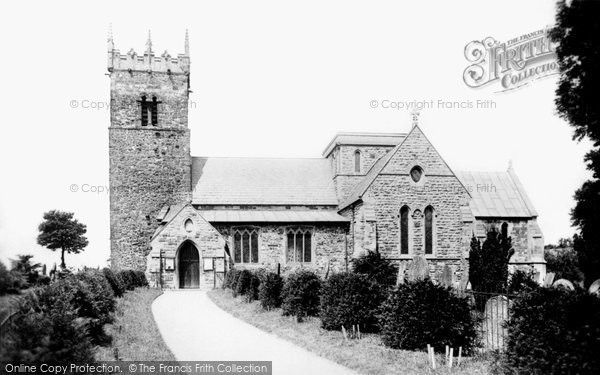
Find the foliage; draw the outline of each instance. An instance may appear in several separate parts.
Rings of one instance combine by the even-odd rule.
[[[372,252],[370,251],[364,255],[352,260],[352,268],[355,273],[362,274],[382,285],[387,285],[392,286],[396,284],[398,269],[389,259],[382,258],[380,252]]]
[[[519,270],[517,270],[510,275],[508,285],[508,294],[515,294],[526,293],[536,289],[539,287],[539,284],[534,281],[532,272],[526,272]]]
[[[24,276],[20,272],[13,270],[9,271],[4,264],[0,261],[0,296],[9,293],[19,293],[20,290],[27,287],[27,282]]]
[[[241,270],[237,279],[236,286],[235,290],[234,291],[235,296],[240,295],[244,296],[248,293],[253,275],[252,275],[251,271],[247,270],[248,269],[244,269],[242,270]]]
[[[123,285],[126,290],[132,290],[138,287],[143,287],[148,286],[148,282],[145,275],[144,271],[126,270],[121,270],[114,275],[122,280]]]
[[[61,267],[66,268],[64,257],[65,252],[70,253],[79,253],[88,245],[88,241],[85,235],[87,231],[86,226],[75,219],[73,213],[51,210],[53,211],[46,212],[43,216],[44,221],[40,224],[38,228],[40,232],[37,239],[37,243],[54,251],[61,248]]]
[[[316,316],[319,312],[321,280],[314,272],[306,270],[300,269],[287,277],[282,290],[282,309],[284,315],[289,315],[296,316],[299,322],[303,317],[310,316]]]
[[[506,288],[508,279],[508,265],[510,258],[514,252],[512,246],[510,237],[503,238],[500,233],[493,229],[488,232],[486,241],[481,245],[480,241],[474,236],[472,237],[469,258],[469,280],[474,291],[483,292],[498,291]]]
[[[259,291],[261,280],[261,273],[259,269],[259,271],[253,272],[251,273],[251,277],[247,292],[246,293],[246,298],[247,302],[251,302],[259,299]]]
[[[48,288],[44,288],[35,293],[31,292],[20,300],[20,305],[18,311],[3,329],[3,334],[0,338],[0,360],[18,363],[94,363],[92,344],[87,334],[86,321],[78,316],[77,312],[68,300],[59,298],[54,300],[52,304],[46,304],[40,301],[48,299],[45,295]]]
[[[470,310],[468,299],[455,295],[450,288],[434,284],[429,280],[417,280],[417,281],[400,284],[397,289],[391,292],[386,300],[382,305],[380,317],[380,325],[382,341],[386,346],[397,349],[418,350],[424,350],[428,344],[438,347],[450,346],[456,348],[462,346],[464,355],[472,353],[477,343],[476,321]]]
[[[515,300],[507,326],[508,335],[506,353],[502,357],[500,371],[507,373],[552,374],[600,374],[600,339],[600,299],[581,290],[571,291],[560,288],[540,288]]]
[[[115,297],[122,297],[126,290],[126,288],[120,274],[114,272],[109,268],[104,268],[102,271],[104,276],[112,289]]]
[[[276,273],[272,272],[267,272],[263,274],[261,282],[259,286],[258,296],[263,309],[270,310],[281,306],[282,300],[283,278]]]
[[[332,275],[329,279],[324,281],[321,289],[320,310],[320,316],[322,323],[322,327],[328,330],[340,330],[342,326],[348,329],[355,325],[360,327],[361,332],[372,332],[377,330],[377,319],[376,315],[381,304],[385,298],[385,288],[374,280],[363,274],[349,273],[340,273]]]
[[[39,271],[41,267],[41,263],[31,263],[31,258],[33,258],[33,255],[18,255],[16,260],[12,260],[12,269],[23,274],[27,281],[31,285],[36,285],[40,276]]]
[[[559,115],[570,123],[574,130],[573,139],[580,141],[586,137],[591,140],[592,148],[584,158],[588,169],[593,172],[593,178],[585,182],[575,193],[576,204],[571,213],[572,224],[579,229],[579,235],[574,238],[574,247],[578,257],[581,270],[585,276],[584,280],[586,287],[600,277],[600,216],[596,213],[600,212],[600,109],[597,102],[597,89],[600,83],[600,75],[598,69],[600,65],[600,23],[597,18],[600,13],[600,3],[596,1],[574,0],[570,1],[558,0],[555,27],[551,30],[550,37],[557,45],[556,52],[560,73],[560,79],[556,92],[555,102]]]
[[[546,250],[544,255],[546,262],[546,266],[547,272],[551,272],[555,273],[555,280],[563,278],[575,283],[583,280],[583,275],[579,266],[579,262],[577,254],[573,248],[558,248],[555,250]]]
[[[235,280],[239,271],[236,269],[232,269],[227,272],[223,283],[222,286],[225,290],[225,288],[233,289]]]

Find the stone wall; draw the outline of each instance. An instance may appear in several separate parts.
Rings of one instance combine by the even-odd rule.
[[[161,73],[114,71],[110,73],[111,79],[111,126],[109,130],[109,151],[110,215],[111,265],[116,268],[146,269],[146,256],[149,251],[149,240],[159,224],[154,217],[163,205],[189,201],[191,197],[191,176],[190,133],[187,124],[188,76]],[[158,126],[141,126],[141,108],[138,101],[143,93],[149,96],[156,95],[158,100]]]
[[[312,269],[324,276],[329,261],[331,272],[344,270],[346,263],[346,226],[333,224],[289,225],[246,225],[214,224],[215,228],[224,236],[233,257],[233,234],[236,229],[254,228],[258,231],[259,258],[257,264],[237,264],[236,267],[253,269],[260,268],[265,268],[276,271],[279,263],[283,274],[300,267]],[[297,227],[309,227],[312,231],[312,264],[300,264],[288,263],[285,255],[287,246],[286,229]]]

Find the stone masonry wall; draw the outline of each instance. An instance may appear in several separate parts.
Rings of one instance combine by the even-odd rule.
[[[342,225],[328,225],[324,224],[304,225],[241,225],[215,224],[215,228],[220,232],[227,241],[232,257],[233,255],[233,233],[236,228],[253,228],[258,230],[259,259],[257,264],[236,264],[236,267],[253,269],[254,268],[266,268],[276,272],[279,263],[283,274],[300,267],[312,269],[322,275],[326,272],[328,261],[330,265],[330,272],[338,272],[345,269],[346,259],[346,228]],[[312,264],[304,264],[300,265],[287,262],[285,254],[287,246],[286,228],[308,227],[312,229]]]
[[[115,71],[110,73],[111,79],[111,125],[109,132],[110,229],[111,243],[111,265],[116,268],[146,269],[146,257],[149,251],[149,241],[158,225],[155,216],[163,205],[189,201],[191,197],[191,175],[190,134],[187,123],[188,76],[159,73]],[[141,108],[138,102],[142,94],[147,94],[150,100],[153,94],[161,102],[158,106],[158,126],[141,126]]]

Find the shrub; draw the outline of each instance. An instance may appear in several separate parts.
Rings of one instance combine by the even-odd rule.
[[[234,285],[235,278],[237,277],[238,270],[236,269],[230,269],[226,274],[222,287],[232,289]]]
[[[569,291],[559,288],[537,288],[537,289],[515,300],[507,326],[508,335],[506,351],[502,358],[500,371],[507,373],[555,374],[596,374],[600,373],[600,325],[600,299],[581,290]]]
[[[260,269],[259,271],[251,273],[251,277],[247,292],[246,293],[246,298],[247,302],[251,302],[257,300],[258,300],[259,294],[259,289],[261,281],[261,274]]]
[[[144,271],[133,271],[134,275],[135,285],[135,287],[146,287],[149,285]]]
[[[508,291],[509,294],[518,294],[532,291],[540,286],[533,280],[533,276],[531,272],[526,272],[519,270],[517,270],[509,276]]]
[[[248,293],[253,275],[252,275],[251,271],[247,270],[248,269],[244,269],[240,271],[236,281],[236,287],[234,290],[234,294],[235,296],[240,295],[244,296]]]
[[[514,252],[511,242],[511,237],[504,237],[494,229],[487,233],[487,238],[483,244],[474,236],[472,236],[469,255],[469,280],[474,291],[481,292],[496,292],[506,289],[508,278],[508,263],[510,258]]]
[[[397,349],[422,350],[429,344],[438,347],[451,346],[455,348],[462,346],[465,354],[472,353],[476,345],[476,321],[471,313],[468,298],[457,297],[451,289],[434,284],[429,280],[419,280],[399,285],[397,289],[391,292],[386,300],[382,305],[379,322],[382,340],[386,346]]]
[[[39,302],[47,287],[35,292],[30,293],[21,299],[18,311],[8,323],[3,328],[3,333],[0,337],[0,360],[21,363],[94,363],[93,347],[87,334],[87,326],[85,320],[79,318],[69,301],[62,299],[57,299],[51,306]]]
[[[373,252],[369,251],[367,254],[352,260],[352,265],[354,273],[362,274],[382,285],[394,286],[396,283],[398,272],[398,268],[390,260],[382,258],[380,252]]]
[[[282,302],[282,298],[283,278],[276,273],[272,272],[268,272],[263,275],[259,288],[258,296],[261,303],[263,309],[269,310],[280,307]]]
[[[319,278],[314,272],[306,270],[300,270],[289,275],[284,284],[282,291],[282,307],[284,315],[291,315],[296,316],[300,322],[304,316],[315,316],[319,313],[320,295],[321,282]]]
[[[111,287],[115,296],[120,298],[124,294],[126,289],[122,279],[121,278],[120,273],[115,273],[109,268],[104,268],[102,271],[104,276]]]
[[[9,293],[19,293],[19,291],[27,286],[26,278],[19,272],[14,270],[8,271],[5,265],[0,262],[0,296]]]
[[[68,302],[79,317],[87,320],[89,335],[93,343],[100,344],[105,343],[108,339],[103,330],[104,325],[112,321],[112,317],[111,312],[114,311],[114,296],[110,286],[102,274],[90,271],[66,277],[44,288],[43,293],[39,295],[41,305],[46,306],[51,309],[58,303],[62,301]]]
[[[323,283],[321,290],[320,309],[320,316],[322,323],[322,327],[329,330],[340,330],[343,325],[347,329],[355,325],[359,326],[362,332],[377,331],[377,320],[376,315],[385,295],[383,287],[378,283],[370,279],[366,276],[352,273],[341,273],[333,275]]]
[[[547,272],[555,273],[555,277],[554,280],[562,279],[566,279],[574,283],[579,282],[583,280],[583,274],[580,269],[577,254],[573,248],[559,248],[546,250],[544,255],[546,262]]]
[[[135,289],[138,285],[138,278],[136,272],[132,270],[122,270],[118,272],[118,273],[121,279],[126,290],[131,290]]]

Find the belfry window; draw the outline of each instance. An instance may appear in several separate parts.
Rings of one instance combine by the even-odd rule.
[[[312,234],[310,230],[306,229],[298,229],[294,230],[289,230],[287,234],[287,249],[286,258],[287,262],[298,263],[310,263],[312,260]]]
[[[151,121],[153,126],[157,126],[158,124],[158,102],[156,97],[154,96],[153,95],[151,106]]]
[[[253,229],[244,229],[240,230],[235,230],[233,237],[234,246],[234,263],[258,263],[258,232]]]
[[[141,125],[143,126],[147,126],[148,122],[148,106],[149,104],[147,100],[146,96],[142,96],[141,99],[140,103],[141,107]]]
[[[141,117],[141,126],[147,126],[149,118],[152,126],[158,126],[158,106],[161,102],[157,100],[156,96],[153,96],[151,101],[148,101],[146,96],[144,94],[139,102],[140,103]]]

